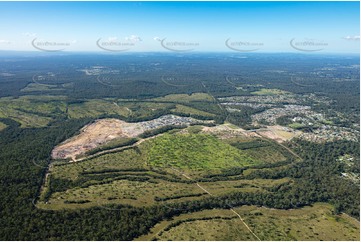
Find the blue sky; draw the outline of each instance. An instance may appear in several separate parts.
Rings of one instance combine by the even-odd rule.
[[[24,2],[0,2],[0,50],[30,50],[38,51],[33,45],[42,49],[73,51],[105,51],[104,49],[114,50],[147,51],[191,50],[200,51],[230,51],[295,52],[302,50],[318,50],[323,53],[330,52],[342,53],[359,52],[360,7],[358,2]],[[225,43],[228,38],[228,47]],[[235,50],[228,48],[232,46]]]

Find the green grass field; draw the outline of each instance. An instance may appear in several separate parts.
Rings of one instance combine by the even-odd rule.
[[[206,172],[210,170],[218,170],[235,167],[240,167],[257,164],[259,161],[251,158],[236,148],[221,141],[214,136],[203,134],[181,134],[177,135],[164,135],[151,141],[148,156],[148,163],[153,166],[162,167],[170,166],[187,170],[201,170]]]
[[[333,215],[333,207],[327,204],[318,203],[310,207],[305,207],[300,209],[286,210],[270,209],[261,207],[249,206],[245,206],[234,208],[241,215],[245,222],[256,235],[262,240],[281,240],[285,241],[306,240],[353,240],[357,241],[360,239],[359,230],[359,222],[352,218],[346,215]],[[235,214],[229,210],[221,209],[212,209],[174,217],[170,220],[159,223],[152,228],[149,234],[140,237],[136,240],[149,240],[153,239],[162,240],[238,240],[257,240]],[[171,226],[175,224],[178,226]]]

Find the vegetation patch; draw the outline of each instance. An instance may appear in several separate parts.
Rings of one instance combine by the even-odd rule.
[[[327,241],[334,240],[359,240],[359,223],[352,218],[346,215],[335,215],[333,211],[333,207],[328,204],[318,203],[310,207],[306,207],[299,209],[288,210],[270,209],[262,207],[248,206],[239,207],[235,209],[244,218],[246,222],[260,238],[262,240],[294,240],[292,241],[323,240]]]
[[[181,103],[185,102],[204,101],[213,101],[213,99],[209,94],[205,93],[194,93],[190,95],[186,94],[174,94],[166,95],[166,96],[153,99],[153,100],[158,101],[176,102]]]
[[[185,241],[200,240],[209,240],[207,241],[222,240],[228,241],[237,240],[255,240],[251,233],[247,229],[242,223],[238,217],[228,217],[224,218],[215,216],[213,217],[204,217],[196,219],[188,219],[184,221],[178,221],[166,228],[164,230],[159,237],[160,240],[181,240]]]
[[[359,232],[359,223],[352,218],[346,215],[337,215],[333,214],[333,208],[328,204],[318,203],[310,207],[305,207],[300,209],[288,210],[270,209],[262,207],[250,206],[243,206],[235,208],[235,211],[240,214],[244,221],[255,234],[262,240],[288,241],[311,240],[319,241],[320,240],[351,240],[358,241],[360,237]],[[235,214],[226,209],[215,209],[213,210],[206,210],[189,215],[176,216],[170,221],[160,223],[155,226],[148,235],[138,238],[141,239],[150,238],[167,241],[172,240],[224,240],[237,240],[241,241],[256,240],[250,232]]]
[[[118,180],[111,180],[107,183],[91,185],[87,187],[77,187],[70,189],[65,192],[56,192],[52,194],[46,205],[39,205],[45,208],[59,209],[60,208],[73,208],[72,204],[79,204],[83,201],[88,201],[84,206],[96,206],[100,204],[118,203],[119,204],[130,204],[133,206],[148,206],[155,203],[155,201],[163,202],[161,200],[157,200],[157,197],[163,197],[167,198],[175,196],[179,198],[184,197],[189,197],[190,194],[199,194],[199,189],[192,184],[176,183],[163,181],[157,183],[144,180],[137,181],[134,179],[122,179]],[[71,203],[66,201],[74,201]]]
[[[102,99],[93,99],[82,102],[75,102],[70,104],[68,110],[68,114],[70,118],[79,119],[77,118],[90,117],[110,116],[113,115],[124,116],[128,116],[129,112],[125,107],[117,105],[114,101]]]
[[[58,117],[65,117],[66,105],[64,101],[64,97],[60,96],[22,96],[18,98],[9,98],[11,97],[0,98],[0,118],[10,118],[20,123],[22,127],[43,127],[48,125],[52,121]]]
[[[7,125],[1,122],[0,123],[0,131],[6,128],[7,126]]]
[[[122,147],[132,145],[138,141],[138,139],[136,138],[129,138],[121,137],[110,141],[94,149],[90,150],[85,153],[85,155],[92,155],[98,153],[98,152]]]
[[[63,91],[66,89],[58,87],[58,85],[44,84],[33,83],[29,83],[26,87],[20,90],[22,92],[33,92],[50,91]]]
[[[172,135],[166,134],[151,141],[148,156],[148,160],[149,164],[159,167],[165,167],[169,166],[176,167],[188,170],[205,170],[220,169],[257,164],[258,161],[250,158],[250,157],[234,147],[221,141],[213,136],[205,134],[182,134]]]
[[[299,123],[292,123],[288,125],[290,128],[297,129],[301,129],[306,127],[308,127],[303,124]]]
[[[277,89],[271,89],[263,88],[259,90],[251,93],[251,94],[258,95],[280,95],[289,94],[291,93],[283,90]]]
[[[190,107],[183,105],[177,104],[175,109],[170,110],[174,113],[178,114],[182,114],[191,116],[196,117],[204,117],[211,118],[215,116],[214,114],[203,111]]]

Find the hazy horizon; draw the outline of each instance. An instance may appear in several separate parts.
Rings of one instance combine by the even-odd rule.
[[[270,53],[287,52],[360,53],[359,43],[360,12],[359,2],[0,2],[0,50],[7,51],[38,51],[91,52],[95,51],[104,52],[194,52],[265,52]]]

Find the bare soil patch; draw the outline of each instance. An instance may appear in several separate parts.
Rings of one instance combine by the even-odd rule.
[[[280,143],[284,142],[293,138],[300,135],[302,133],[301,131],[297,131],[290,128],[279,126],[281,125],[276,125],[272,126],[267,126],[267,129],[261,129],[257,130],[257,133],[260,135],[276,141]]]
[[[187,117],[180,117],[173,115],[166,115],[153,120],[134,123],[130,123],[117,119],[109,118],[96,120],[94,123],[87,125],[80,130],[80,134],[73,137],[65,141],[53,149],[52,154],[52,159],[66,159],[71,158],[74,162],[77,156],[86,153],[86,152],[117,138],[135,138],[146,131],[160,128],[169,125],[188,125],[201,122],[202,121]]]
[[[94,122],[94,123],[87,125],[81,129],[80,134],[69,139],[64,142],[55,148],[52,152],[52,157],[55,159],[61,159],[72,158],[74,161],[76,156],[84,153],[89,150],[93,149],[111,140],[122,137],[133,137],[140,133],[136,128],[123,121],[116,119],[102,119]]]

